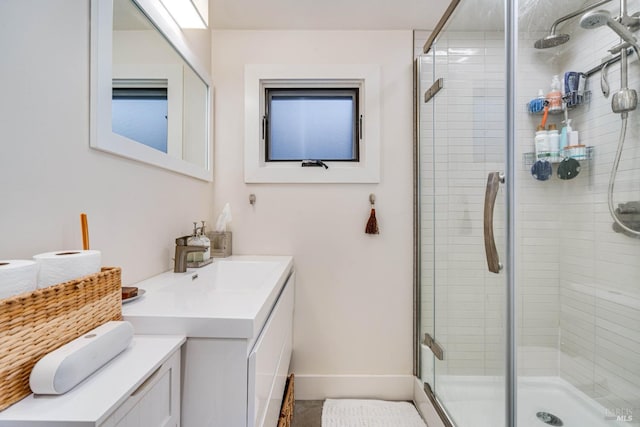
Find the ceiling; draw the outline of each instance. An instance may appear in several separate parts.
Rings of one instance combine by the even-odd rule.
[[[442,16],[451,0],[209,0],[210,28],[215,29],[294,30],[428,30],[433,29]],[[448,28],[457,31],[487,31],[504,29],[504,0],[461,0]],[[518,13],[520,30],[531,31],[547,30],[556,19],[583,6],[586,0],[520,0]],[[588,0],[591,4],[597,0]]]
[[[209,0],[209,27],[215,30],[418,30],[432,30],[448,7],[450,0]],[[455,31],[495,31],[504,29],[504,0],[461,0],[446,28]],[[519,0],[519,31],[546,31],[556,19],[583,6],[586,0]],[[115,22],[123,29],[139,29],[149,27],[147,21],[129,0],[115,0],[115,16],[122,17]]]
[[[293,30],[399,30],[432,29],[443,14],[451,0],[209,0],[210,24],[211,29]]]

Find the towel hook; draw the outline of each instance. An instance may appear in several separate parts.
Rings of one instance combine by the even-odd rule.
[[[369,196],[369,200],[371,205],[374,205],[375,203],[375,198],[376,198],[374,193],[371,193]]]

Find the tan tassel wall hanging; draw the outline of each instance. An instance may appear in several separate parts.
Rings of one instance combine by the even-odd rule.
[[[369,195],[369,200],[371,205],[371,209],[370,216],[367,222],[365,229],[365,234],[379,234],[379,230],[375,213],[375,207],[374,209],[375,201],[375,196],[373,193]]]

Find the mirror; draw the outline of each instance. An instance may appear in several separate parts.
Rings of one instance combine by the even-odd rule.
[[[210,130],[211,114],[211,92],[210,79],[197,58],[187,44],[185,36],[158,2],[147,0],[91,0],[91,128],[90,147],[208,181],[212,181],[211,136]]]

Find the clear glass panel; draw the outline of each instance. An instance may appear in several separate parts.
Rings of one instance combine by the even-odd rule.
[[[619,89],[640,87],[637,58],[630,56],[628,82],[625,86],[620,60],[609,64],[605,72],[599,68],[621,42],[620,35],[633,42],[619,22],[626,26],[633,19],[620,17],[626,2],[599,4],[587,11],[583,0],[550,3],[543,1],[520,1],[518,24],[516,127],[516,147],[515,184],[515,252],[517,265],[507,267],[515,270],[517,328],[518,426],[563,425],[567,427],[640,425],[640,241],[633,231],[640,230],[640,123],[637,111],[630,112],[626,121],[621,113]],[[435,98],[431,141],[421,134],[421,147],[432,144],[433,156],[424,156],[429,148],[422,148],[421,170],[432,172],[433,193],[422,192],[423,246],[432,244],[433,264],[422,263],[423,270],[431,268],[435,318],[434,334],[445,350],[445,360],[435,362],[435,393],[457,426],[504,426],[504,358],[505,274],[494,275],[483,271],[481,226],[483,190],[487,172],[504,170],[504,36],[501,23],[502,11],[494,9],[494,3],[482,0],[473,4],[462,2],[435,47],[433,78],[445,77],[445,89]],[[499,254],[504,254],[504,196],[502,188],[497,197],[494,222]],[[640,0],[626,1],[628,16],[640,12]],[[430,320],[429,305],[424,305],[422,317]],[[587,78],[586,90],[579,84],[582,72]],[[612,94],[606,96],[606,81],[600,81],[604,73]],[[422,174],[421,185],[425,188],[430,175]],[[554,38],[550,32],[553,22],[558,23]],[[545,117],[543,99],[552,112]],[[422,271],[423,284],[430,273]]]
[[[424,103],[423,93],[433,84],[434,61],[435,57],[433,51],[429,54],[419,56],[416,60],[416,67],[418,86],[419,114],[418,118],[419,170],[420,179],[418,184],[421,203],[420,203],[420,317],[419,329],[420,353],[419,375],[422,382],[434,386],[435,365],[433,352],[424,344],[425,334],[435,337],[434,322],[435,315],[434,304],[435,280],[434,205],[433,201],[435,188],[434,173],[434,137],[437,124],[434,119],[436,108],[437,98],[432,99],[429,103]],[[420,38],[416,38],[416,45],[421,46],[425,42]]]
[[[488,174],[492,172],[504,172],[505,72],[504,62],[505,54],[502,7],[489,4],[483,5],[462,2],[432,49],[434,66],[429,80],[444,78],[444,88],[427,104],[422,104],[420,113],[433,108],[433,137],[421,136],[421,186],[432,189],[430,193],[422,191],[421,212],[423,219],[423,246],[431,245],[432,264],[423,263],[422,278],[433,276],[434,325],[435,339],[444,349],[444,360],[435,360],[435,381],[432,385],[438,399],[454,423],[460,427],[493,427],[505,425],[505,348],[506,274],[488,273],[483,236],[484,201]],[[504,191],[500,186],[496,199],[493,222],[498,255],[505,258],[505,236]],[[423,308],[423,318],[431,317]],[[425,87],[418,95],[423,98]]]
[[[520,108],[517,112],[518,138],[516,142],[520,164],[516,165],[518,206],[516,230],[518,252],[517,279],[518,307],[518,403],[519,425],[533,425],[537,418],[560,419],[566,427],[585,426],[591,427],[637,425],[640,420],[640,240],[614,231],[614,221],[608,210],[609,185],[622,129],[621,115],[612,112],[611,99],[621,86],[620,62],[608,65],[606,74],[612,94],[607,98],[603,93],[600,80],[602,73],[597,68],[588,79],[587,93],[572,93],[573,83],[579,75],[600,66],[602,59],[610,56],[608,50],[620,43],[620,37],[610,28],[617,26],[606,18],[621,15],[620,2],[612,2],[592,8],[591,19],[583,21],[585,1],[558,2],[556,7],[533,2],[520,8],[517,91]],[[640,201],[640,120],[637,112],[630,112],[612,197],[614,206],[632,228],[638,228],[634,202]],[[565,96],[556,114],[549,114],[545,124],[557,126],[560,146],[569,145],[570,149],[558,150],[552,134],[549,147],[535,133],[544,118],[536,105],[539,89],[548,100],[556,89],[551,86],[554,74],[558,76],[561,95]],[[639,88],[640,76],[637,60],[632,57],[629,66],[629,88]],[[547,150],[560,152],[546,165],[535,161],[536,137],[538,152]],[[560,21],[554,38],[549,33],[553,22],[575,12],[576,17]],[[640,11],[640,0],[627,1],[629,16]],[[531,176],[533,171],[552,170],[550,177],[543,181]],[[572,121],[566,144],[562,135],[568,131],[566,118]],[[602,26],[589,25],[598,21]]]
[[[285,95],[269,95],[269,116],[268,161],[316,159],[325,160],[356,160],[354,143],[356,124],[355,120],[356,100],[355,96],[340,96],[319,94],[315,95],[289,93]]]

